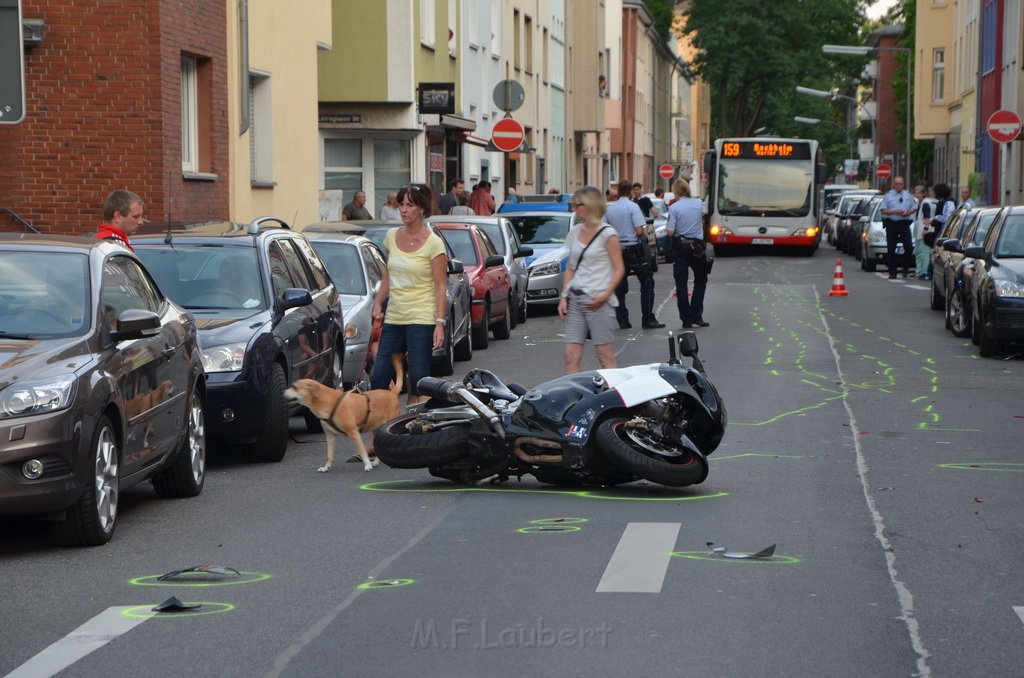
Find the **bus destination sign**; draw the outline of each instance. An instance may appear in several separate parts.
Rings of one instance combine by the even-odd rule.
[[[808,143],[798,143],[772,142],[767,141],[736,141],[724,142],[722,146],[722,157],[729,158],[756,159],[760,158],[775,159],[810,159],[810,149]]]

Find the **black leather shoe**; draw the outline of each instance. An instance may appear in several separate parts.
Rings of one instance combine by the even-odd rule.
[[[707,327],[711,324],[710,323],[702,320],[694,323],[696,326],[701,327]]]
[[[664,328],[666,324],[656,321],[642,324],[643,329],[657,329]]]
[[[619,322],[619,329],[631,329],[632,327],[631,323],[627,322]]]
[[[682,325],[683,330],[684,329],[692,329],[694,325],[691,323],[684,322]]]

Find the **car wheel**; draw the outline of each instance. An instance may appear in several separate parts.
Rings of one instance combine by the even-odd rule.
[[[984,325],[979,322],[977,331],[978,339],[979,355],[986,358],[996,356],[999,346],[990,336],[986,331]]]
[[[67,546],[100,546],[110,541],[115,530],[119,501],[119,452],[116,432],[107,416],[100,416],[91,445],[91,463],[87,475],[87,486],[77,501],[67,509],[65,520],[54,525],[54,536],[58,542]]]
[[[934,274],[930,286],[930,308],[933,310],[942,310],[945,305],[945,301],[942,295],[940,295],[936,287],[935,277]]]
[[[513,293],[516,291],[511,289],[510,291],[508,302],[510,308],[509,317],[509,325],[510,329],[514,329],[519,323],[518,317],[519,313],[519,301],[520,295]]]
[[[457,361],[467,361],[472,360],[473,354],[473,333],[471,329],[467,331],[465,336],[454,348],[454,356]]]
[[[271,367],[266,394],[266,404],[263,419],[263,426],[254,444],[243,446],[243,457],[250,462],[280,462],[285,456],[288,439],[288,410],[283,393],[287,386],[283,367],[275,362]]]
[[[345,351],[343,345],[339,344],[335,346],[332,358],[332,367],[331,372],[332,386],[337,389],[342,389],[344,384],[344,363]]]
[[[473,335],[473,341],[474,347],[478,350],[486,350],[489,342],[489,315],[490,309],[489,304],[485,302],[483,313],[483,319],[479,325],[474,325],[472,329]]]
[[[187,433],[172,465],[161,473],[153,477],[153,486],[158,496],[166,498],[191,497],[200,495],[204,485],[205,474],[207,442],[206,438],[203,400],[196,385],[189,405]]]
[[[431,376],[436,377],[444,377],[453,374],[455,357],[450,325],[446,323],[445,329],[444,348],[445,350],[443,356],[433,361],[431,368]]]
[[[524,323],[527,321],[528,313],[528,304],[526,291],[522,290],[519,296],[517,308],[515,312],[518,323]]]
[[[511,307],[507,301],[505,310],[502,319],[492,327],[495,339],[500,340],[505,340],[510,337],[511,321]]]

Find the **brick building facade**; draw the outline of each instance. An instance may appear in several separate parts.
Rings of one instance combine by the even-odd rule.
[[[177,221],[227,219],[229,202],[227,97],[226,10],[224,0],[120,0],[114,3],[91,0],[23,0],[23,17],[43,20],[43,42],[25,49],[26,116],[21,124],[0,126],[0,207],[9,209],[41,232],[89,233],[102,221],[102,201],[110,190],[127,188],[139,194],[145,202],[147,219]],[[182,171],[182,88],[183,58],[195,65],[198,120],[196,128],[197,165],[194,171]],[[0,231],[25,229],[0,211]]]

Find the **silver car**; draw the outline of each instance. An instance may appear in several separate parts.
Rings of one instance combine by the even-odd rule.
[[[385,257],[376,244],[368,238],[354,235],[319,233],[307,231],[306,235],[314,249],[323,261],[339,293],[342,307],[345,338],[345,354],[343,366],[343,382],[345,389],[367,378],[368,354],[372,341],[373,328],[372,313],[373,300],[382,278],[382,271],[386,268]]]
[[[446,215],[431,218],[431,224],[458,223],[473,223],[482,229],[490,239],[498,253],[502,255],[510,275],[512,304],[511,323],[512,328],[518,323],[525,322],[527,318],[527,294],[529,279],[529,273],[524,258],[533,256],[533,248],[522,246],[519,237],[508,218],[498,215],[490,217]]]

